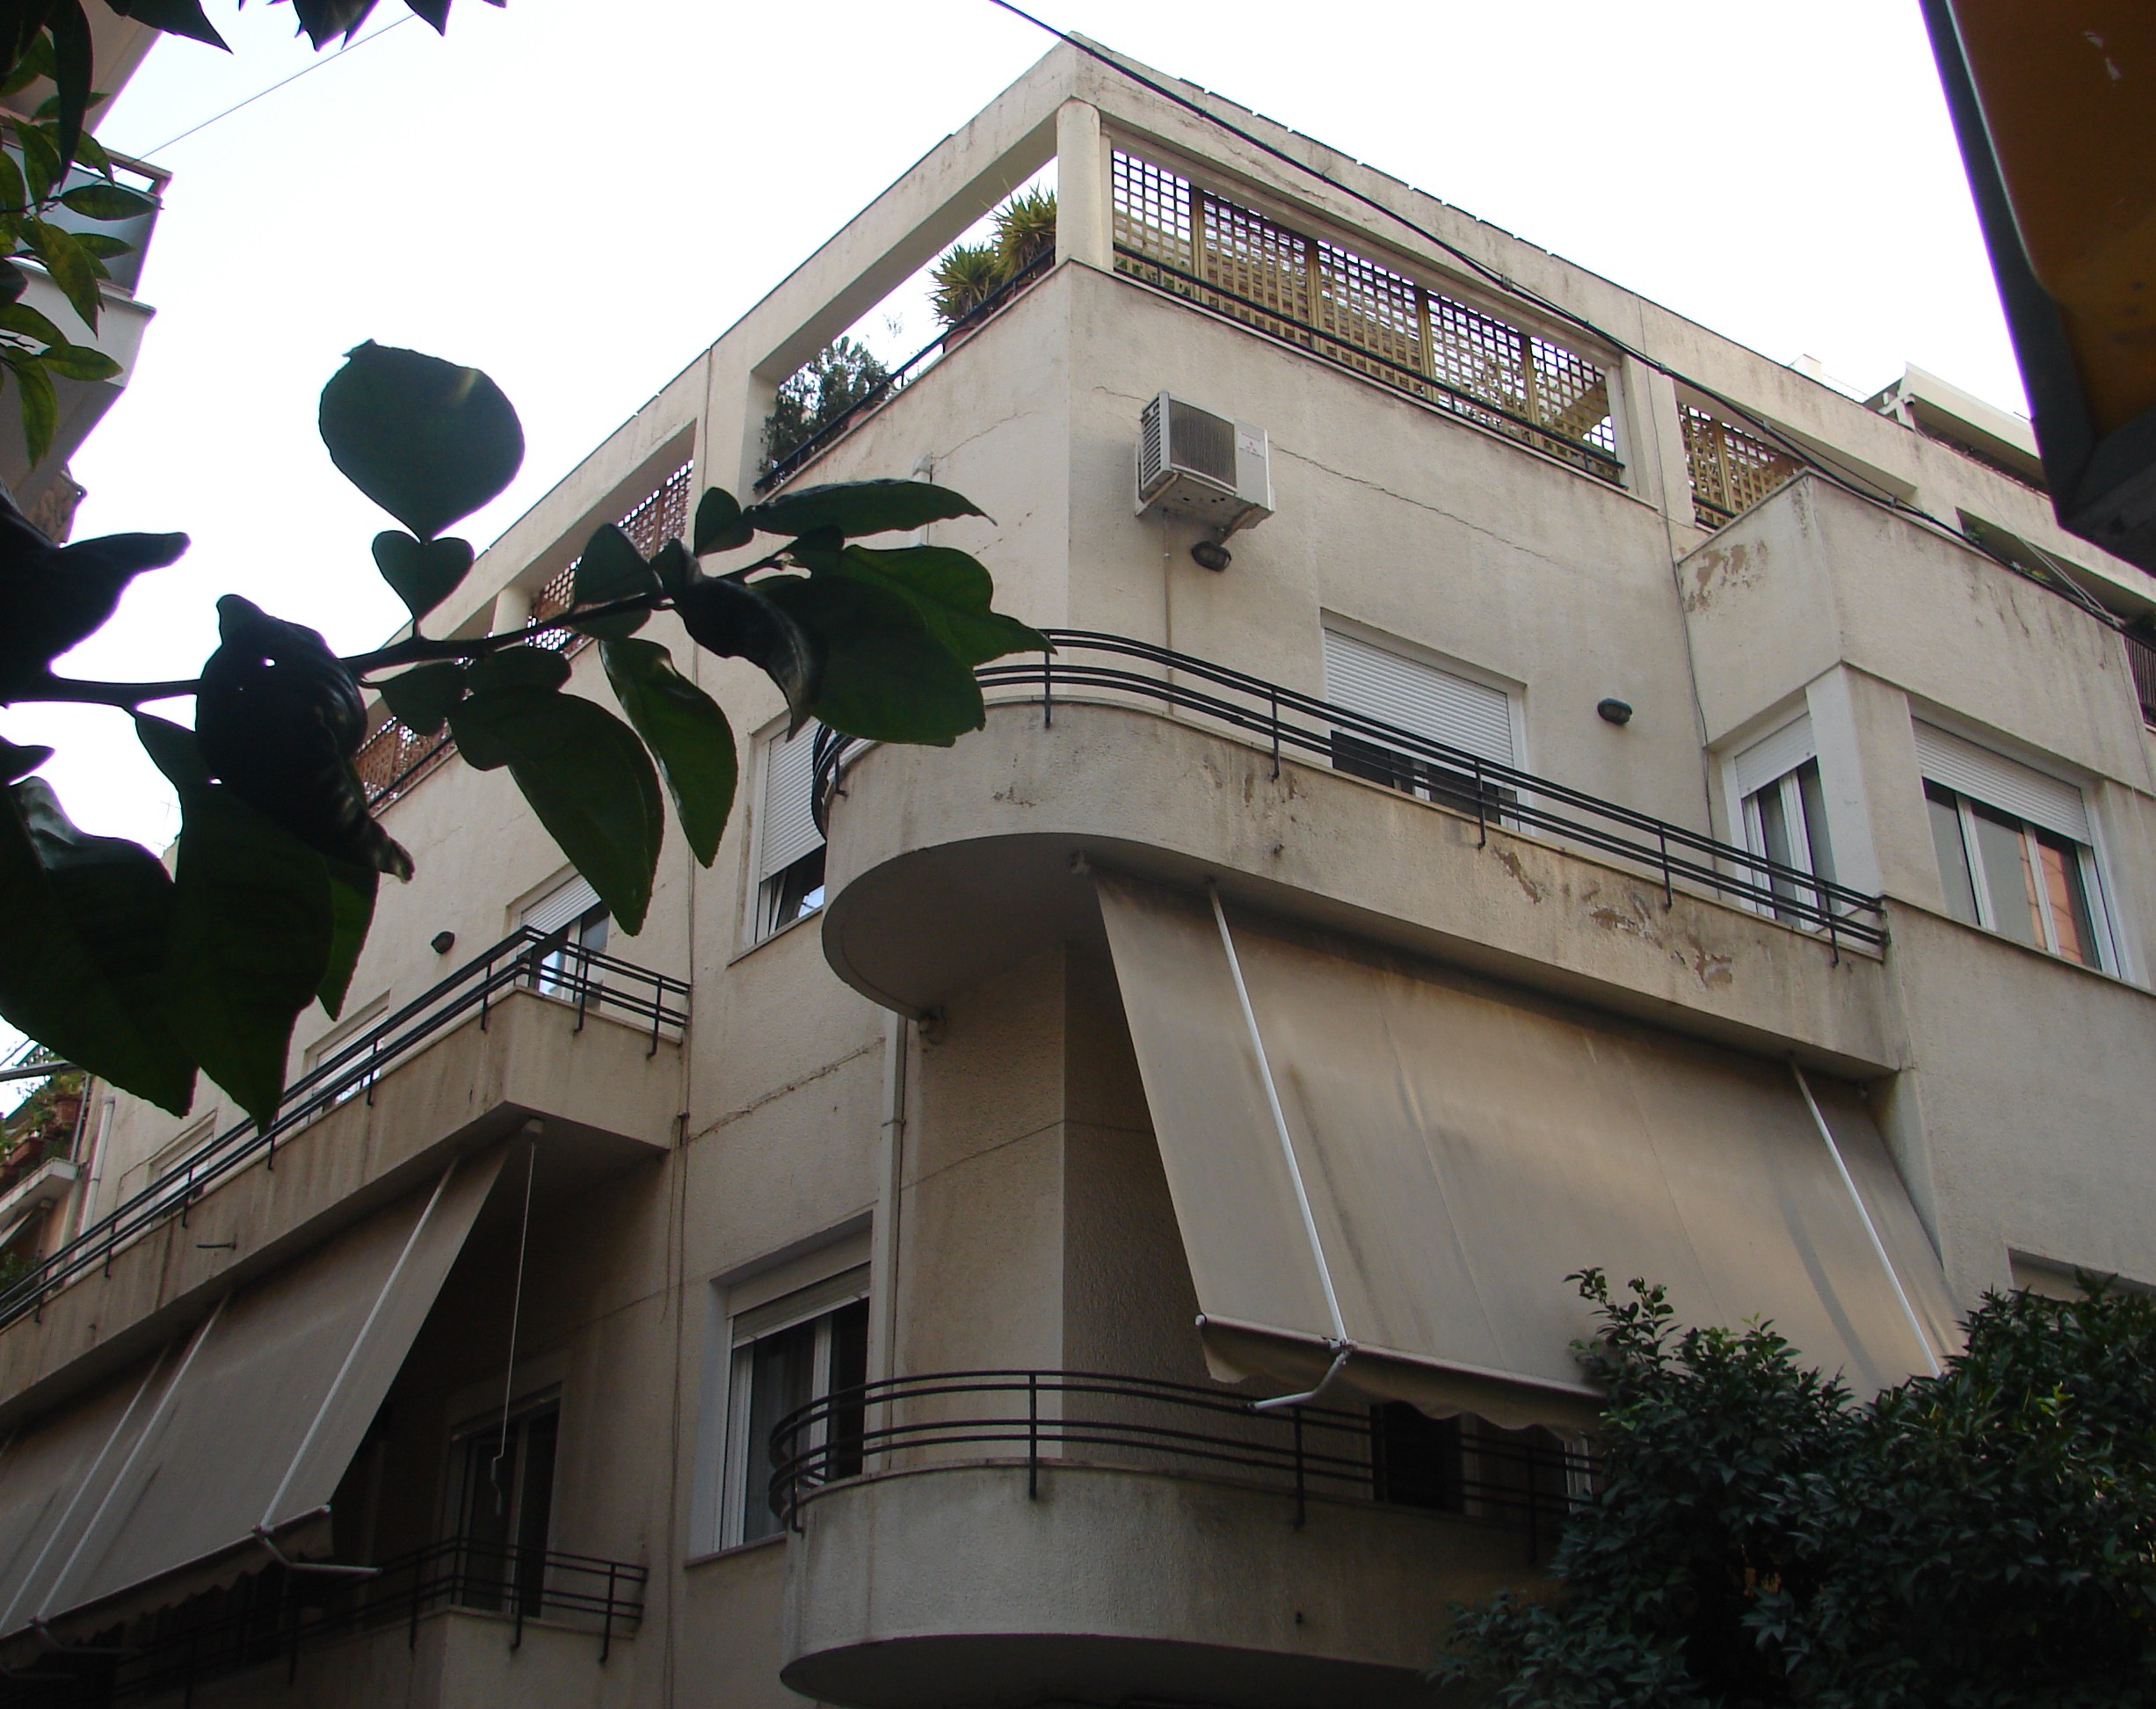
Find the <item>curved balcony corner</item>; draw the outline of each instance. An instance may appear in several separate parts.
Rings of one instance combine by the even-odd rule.
[[[1885,934],[1881,902],[1797,875],[1704,836],[1238,673],[1117,637],[1059,634],[1053,661],[986,666],[988,725],[947,751],[820,740],[817,789],[830,841],[822,943],[838,975],[883,1007],[918,1016],[1043,949],[1100,937],[1089,870],[1097,867],[1187,889],[1216,882],[1230,901],[1319,930],[1345,934],[1740,1048],[1801,1055],[1821,1068],[1862,1080],[1898,1066],[1879,956]]]
[[[1419,1678],[1441,1645],[1448,1605],[1531,1579],[1593,1463],[1552,1446],[1480,1441],[1470,1453],[1409,1461],[1367,1414],[1320,1408],[1261,1415],[1234,1393],[1131,1378],[1056,1371],[975,1371],[907,1378],[836,1394],[782,1421],[776,1434],[773,1506],[790,1521],[781,1677],[795,1691],[853,1709],[1040,1702],[1206,1702],[1264,1709],[1322,1705],[1373,1709],[1427,1699]]]

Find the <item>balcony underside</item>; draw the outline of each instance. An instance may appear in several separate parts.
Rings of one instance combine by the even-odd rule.
[[[1046,1462],[1032,1500],[1024,1464],[960,1465],[882,1474],[829,1488],[804,1507],[802,1532],[789,1542],[782,1680],[795,1691],[851,1709],[918,1709],[975,1704],[1177,1702],[1232,1704],[1243,1709],[1359,1709],[1426,1700],[1419,1675],[1438,1654],[1448,1602],[1473,1599],[1531,1572],[1526,1538],[1472,1520],[1313,1500],[1299,1529],[1291,1497],[1185,1475]]]
[[[23,1318],[0,1333],[0,1426],[44,1410],[64,1394],[105,1377],[172,1334],[237,1284],[275,1269],[439,1173],[450,1156],[497,1141],[535,1117],[544,1124],[534,1194],[565,1195],[667,1150],[679,1096],[675,1044],[596,1012],[580,1018],[574,1007],[521,990],[495,1000],[482,1027],[476,1013],[381,1076],[371,1092],[338,1104],[185,1207],[112,1251],[108,1264],[83,1270],[44,1303],[38,1319]]]
[[[824,952],[838,974],[880,1004],[918,1015],[1044,948],[1100,936],[1088,865],[1192,888],[1211,880],[1249,909],[1364,939],[1741,1049],[1787,1054],[1847,1079],[1874,1079],[1898,1067],[1879,962],[1741,908],[1694,895],[1536,838],[1477,825],[1476,819],[1325,767],[1283,760],[1205,728],[1144,710],[1057,701],[1048,729],[1035,702],[991,706],[986,730],[947,752],[881,746],[853,760],[831,812]]]

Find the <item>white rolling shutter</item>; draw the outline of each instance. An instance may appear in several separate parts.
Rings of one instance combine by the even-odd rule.
[[[543,934],[549,934],[576,920],[599,905],[599,899],[592,887],[581,875],[577,875],[525,909],[520,924]]]
[[[1503,691],[1400,655],[1328,627],[1323,636],[1327,698],[1336,705],[1388,723],[1502,766],[1516,766],[1509,695]]]
[[[1739,797],[1747,797],[1816,756],[1816,748],[1808,716],[1804,715],[1737,754],[1732,761]]]
[[[779,735],[766,745],[758,879],[766,881],[819,847],[824,840],[815,826],[812,806],[814,738],[822,726],[811,723],[790,738]]]
[[[1914,733],[1921,775],[1927,780],[2086,846],[2093,841],[2084,799],[2080,789],[1926,723],[1915,722]]]

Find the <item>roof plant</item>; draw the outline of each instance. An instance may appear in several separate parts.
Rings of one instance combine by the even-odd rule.
[[[989,237],[979,244],[959,243],[944,252],[932,270],[932,307],[946,329],[956,330],[978,311],[1003,287],[1045,257],[1052,256],[1056,241],[1056,196],[1053,191],[1031,190],[1014,194],[996,211]]]
[[[1044,639],[994,607],[990,572],[956,548],[865,543],[980,511],[961,494],[922,481],[874,480],[793,489],[746,506],[719,487],[702,493],[690,532],[647,557],[613,525],[594,531],[577,562],[570,610],[503,636],[432,637],[424,623],[464,582],[475,554],[452,528],[505,490],[523,459],[523,431],[508,398],[479,370],[369,341],[355,346],[320,394],[318,428],[330,462],[394,522],[370,542],[375,566],[412,615],[411,634],[389,647],[339,658],[316,633],[229,594],[217,601],[221,644],[194,676],[161,682],[90,682],[57,675],[54,661],[104,626],[133,577],[174,563],[188,548],[185,534],[124,535],[55,545],[0,494],[0,704],[74,701],[124,713],[179,797],[183,821],[171,870],[146,847],[76,828],[40,769],[52,752],[0,739],[0,1016],[61,1058],[177,1113],[187,1109],[202,1073],[262,1124],[279,1109],[293,1026],[312,1002],[338,1014],[369,927],[380,878],[410,876],[412,859],[372,818],[352,761],[368,728],[367,687],[412,731],[452,733],[467,764],[508,772],[539,819],[629,934],[644,923],[671,803],[682,838],[701,864],[712,863],[735,796],[737,752],[726,715],[642,629],[668,613],[695,647],[760,668],[782,694],[796,730],[811,719],[871,740],[944,745],[985,721],[975,665]],[[0,14],[1,76],[42,50],[64,67],[81,48],[81,0],[31,1]],[[613,705],[570,689],[570,664],[540,640],[564,629],[595,636]],[[115,11],[207,40],[215,38],[193,0],[105,0]],[[294,0],[316,46],[358,25],[373,0]],[[142,711],[148,702],[192,696],[192,729]],[[407,0],[439,28],[448,0]]]
[[[1664,1291],[1636,1281],[1624,1299],[1593,1271],[1579,1278],[1603,1327],[1582,1361],[1606,1393],[1600,1492],[1568,1524],[1544,1595],[1505,1594],[1455,1617],[1439,1677],[1497,1709],[2108,1709],[2156,1701],[2156,1299],[2084,1280],[2086,1298],[1990,1294],[1965,1322],[1966,1345],[1936,1378],[1916,1378],[1862,1404],[1840,1383],[1806,1369],[1770,1325],[1676,1331]]]

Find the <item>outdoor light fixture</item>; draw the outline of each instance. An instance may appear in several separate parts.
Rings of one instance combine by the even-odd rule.
[[[1629,723],[1633,715],[1633,708],[1627,701],[1615,697],[1607,697],[1599,702],[1596,709],[1599,716],[1613,725],[1622,726]]]
[[[446,956],[454,949],[456,940],[454,931],[445,930],[436,934],[431,940],[431,946],[438,956]]]
[[[1214,571],[1224,571],[1231,564],[1231,555],[1225,544],[1217,540],[1202,539],[1192,546],[1189,556],[1202,567]]]

